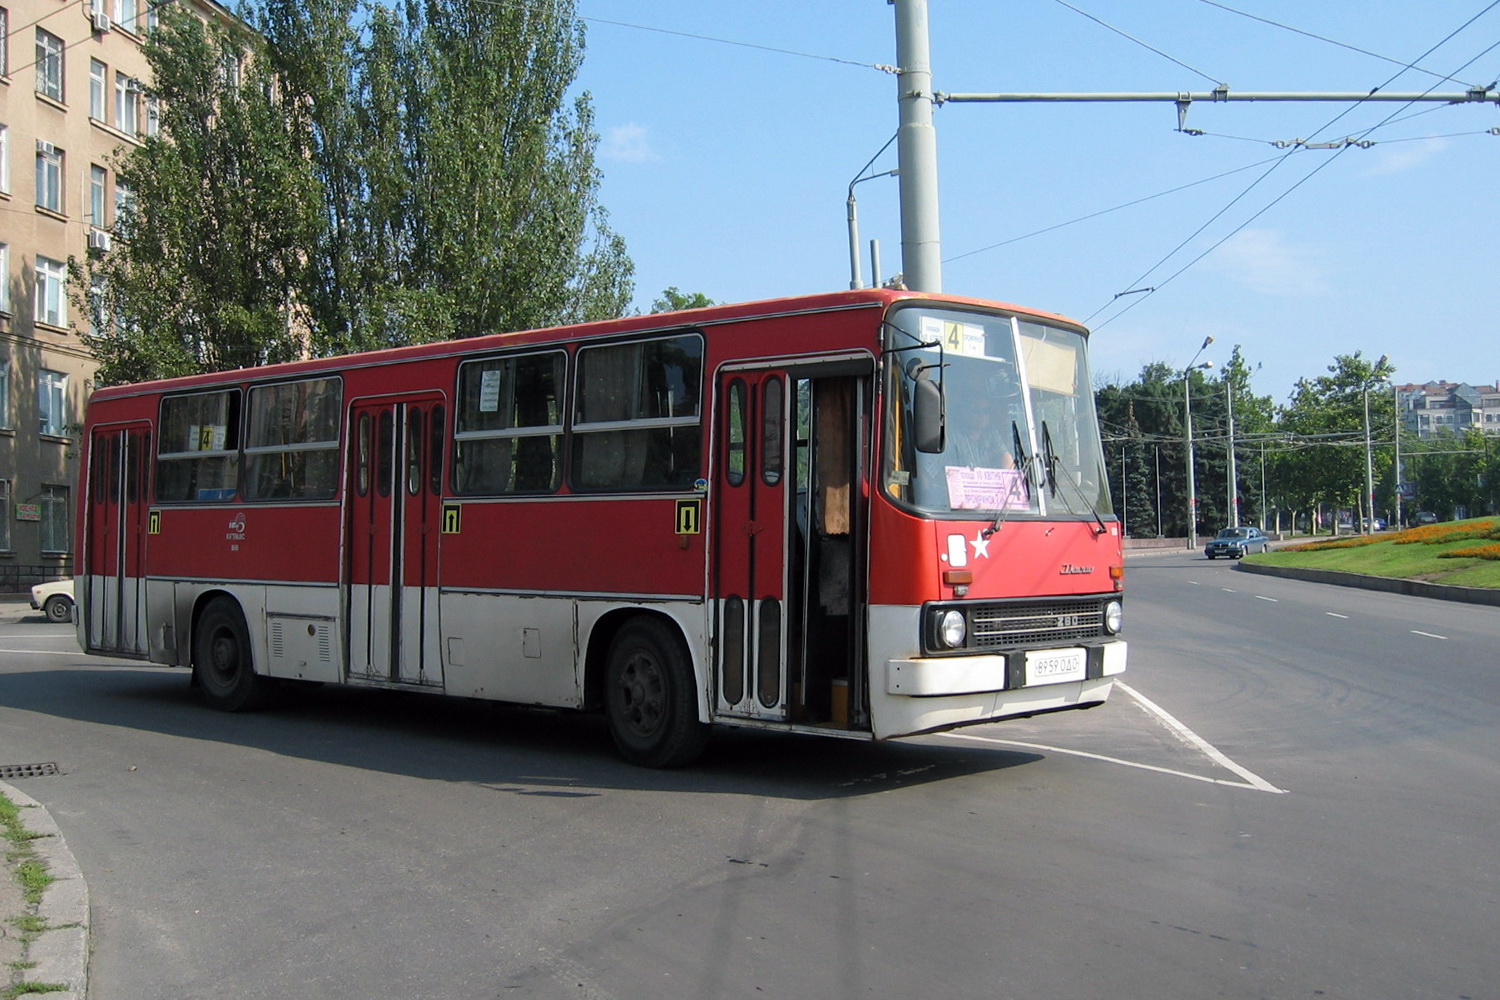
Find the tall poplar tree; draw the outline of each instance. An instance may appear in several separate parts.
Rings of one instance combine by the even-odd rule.
[[[74,293],[91,314],[94,328],[82,337],[99,362],[98,381],[107,384],[260,364],[293,358],[302,352],[306,332],[297,326],[299,294],[307,279],[305,251],[318,227],[319,186],[290,130],[254,35],[208,24],[179,8],[167,5],[144,47],[152,69],[150,94],[160,109],[160,131],[114,159],[118,196],[112,250],[73,263]]]

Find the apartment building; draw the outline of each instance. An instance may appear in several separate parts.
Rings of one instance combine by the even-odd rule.
[[[158,18],[152,0],[0,0],[0,276],[0,490],[0,583],[38,575],[71,575],[77,474],[76,439],[95,369],[77,334],[90,327],[69,289],[68,259],[110,250],[116,213],[132,194],[114,175],[113,156],[155,132],[159,110],[147,92],[148,64],[140,46]],[[207,19],[236,20],[215,3],[192,0],[192,8]]]
[[[1470,430],[1500,435],[1500,386],[1439,381],[1422,384],[1399,385],[1395,387],[1395,396],[1401,417],[1403,432],[1426,438],[1448,434],[1462,434]]]

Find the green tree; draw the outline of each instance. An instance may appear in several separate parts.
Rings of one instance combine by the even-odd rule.
[[[1393,456],[1386,448],[1373,446],[1381,441],[1378,429],[1392,425],[1394,405],[1388,382],[1395,369],[1384,357],[1372,363],[1357,352],[1351,355],[1337,355],[1327,374],[1298,380],[1288,406],[1280,414],[1280,424],[1289,439],[1287,449],[1275,461],[1275,476],[1288,503],[1295,509],[1326,508],[1362,511],[1366,471],[1365,407],[1368,402],[1372,446],[1370,454],[1377,490],[1376,511],[1392,506],[1386,473]]]
[[[153,78],[151,91],[161,107],[160,131],[113,161],[121,190],[130,192],[117,211],[114,247],[73,264],[73,293],[95,321],[83,340],[99,362],[98,381],[106,384],[261,364],[293,358],[303,350],[304,333],[297,328],[299,292],[306,285],[306,249],[318,227],[319,187],[292,133],[254,36],[207,24],[177,7],[162,7],[160,27],[144,43]]]
[[[700,292],[690,293],[681,292],[676,286],[670,286],[662,292],[661,296],[654,300],[651,309],[653,314],[708,307],[716,304],[714,300]]]
[[[327,192],[326,227],[316,249],[314,283],[308,294],[321,349],[327,352],[480,334],[611,317],[625,312],[632,290],[632,263],[599,202],[591,98],[568,98],[585,50],[572,0],[519,4],[474,4],[459,0],[428,0],[390,8],[351,0],[264,0],[260,22],[271,40],[279,74],[298,111],[298,129]],[[351,26],[368,14],[368,29],[362,36]]]

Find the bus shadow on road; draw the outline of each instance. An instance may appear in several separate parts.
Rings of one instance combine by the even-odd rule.
[[[505,794],[581,799],[617,789],[743,794],[803,800],[843,798],[1006,770],[1043,759],[1043,754],[1014,748],[894,741],[880,743],[718,727],[701,761],[682,770],[650,770],[629,765],[618,759],[602,716],[392,691],[288,685],[269,708],[254,713],[226,714],[205,708],[183,669],[118,665],[102,668],[82,666],[0,673],[0,705],[79,721],[140,730],[188,740],[227,743],[325,763],[426,779],[479,784]]]

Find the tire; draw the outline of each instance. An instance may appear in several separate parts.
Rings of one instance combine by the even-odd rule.
[[[64,596],[56,595],[46,600],[43,610],[50,621],[57,623],[66,623],[72,620],[72,602]]]
[[[200,616],[194,636],[193,676],[208,706],[221,711],[238,712],[253,710],[265,703],[271,682],[255,673],[246,623],[238,604],[231,599],[220,597],[211,601]]]
[[[709,727],[699,721],[694,676],[689,658],[675,629],[656,618],[639,618],[625,625],[611,644],[606,675],[605,712],[611,734],[622,757],[630,763],[653,768],[683,767],[698,759],[706,745]]]
[[[1206,557],[1211,560],[1216,558],[1216,556],[1215,555],[1210,553],[1206,553]]]

